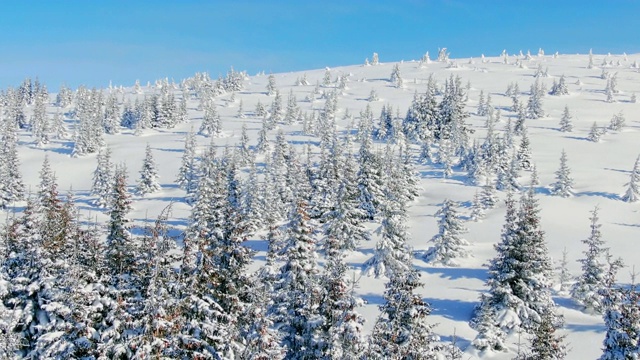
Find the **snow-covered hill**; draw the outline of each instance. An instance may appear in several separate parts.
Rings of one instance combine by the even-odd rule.
[[[326,105],[321,93],[329,93],[339,86],[334,80],[342,76],[346,86],[338,90],[336,123],[339,134],[354,136],[359,113],[369,105],[376,120],[383,107],[389,105],[404,118],[415,94],[424,93],[431,75],[441,89],[451,75],[460,77],[463,85],[468,84],[466,110],[471,115],[466,121],[474,131],[470,138],[482,142],[487,132],[485,116],[477,116],[479,94],[490,95],[492,107],[501,111],[494,131],[502,133],[509,117],[514,124],[518,115],[512,111],[512,99],[504,94],[511,84],[518,83],[521,99],[526,104],[531,86],[537,80],[547,87],[542,102],[545,117],[525,120],[531,144],[532,161],[536,166],[540,184],[536,189],[541,210],[540,217],[550,254],[557,266],[566,248],[569,269],[573,276],[579,275],[584,246],[581,241],[589,235],[589,213],[598,205],[604,240],[614,257],[623,257],[625,264],[617,279],[629,284],[634,267],[640,268],[640,257],[636,256],[640,232],[639,204],[621,201],[635,160],[640,153],[640,106],[634,102],[634,93],[640,93],[640,74],[635,60],[640,61],[640,55],[593,55],[594,67],[588,69],[589,55],[559,55],[488,57],[444,61],[386,63],[382,53],[381,63],[374,65],[356,65],[291,73],[273,74],[285,108],[288,95],[293,94],[302,113],[320,112]],[[459,347],[466,349],[477,334],[468,324],[481,293],[486,290],[487,262],[496,255],[493,247],[499,240],[504,218],[504,203],[499,201],[497,207],[487,210],[485,219],[465,222],[472,257],[458,259],[459,267],[448,267],[429,264],[416,254],[412,264],[420,271],[425,286],[418,291],[433,308],[431,321],[438,324],[434,331],[449,341],[455,333]],[[157,162],[162,190],[142,197],[134,196],[131,218],[140,223],[155,218],[166,205],[173,201],[172,225],[181,230],[187,225],[190,207],[184,200],[185,192],[175,185],[187,132],[200,129],[204,111],[197,110],[199,101],[192,97],[187,103],[189,120],[170,129],[144,129],[138,135],[130,128],[104,138],[111,149],[114,163],[126,163],[129,174],[129,185],[134,186],[144,157],[146,144],[150,145]],[[73,141],[56,139],[42,146],[36,146],[29,132],[20,129],[18,150],[24,182],[32,192],[38,189],[40,167],[45,155],[49,157],[61,190],[72,189],[82,214],[105,222],[108,215],[92,205],[91,185],[97,154],[72,157]],[[429,241],[438,231],[436,214],[445,199],[460,201],[463,219],[469,217],[473,196],[481,187],[470,182],[466,171],[455,165],[451,177],[443,178],[441,164],[416,164],[421,188],[419,199],[410,204],[408,229],[411,235],[410,244],[417,254],[433,245]],[[266,95],[269,75],[259,74],[245,78],[242,90],[217,96],[213,100],[221,119],[221,135],[214,138],[196,135],[199,153],[212,142],[221,149],[239,145],[242,125],[246,125],[251,146],[256,145],[263,119],[254,115],[258,101],[268,109],[274,97]],[[566,322],[563,332],[569,345],[568,359],[586,359],[600,356],[605,327],[601,316],[586,314],[564,293],[554,292],[553,296]],[[346,257],[359,281],[357,291],[367,303],[360,311],[366,316],[365,330],[370,332],[379,313],[378,306],[382,304],[385,278],[378,279],[361,274],[360,267],[372,254],[378,235],[374,234],[373,241],[360,244],[360,249]],[[319,138],[304,134],[302,125],[297,121],[289,125],[281,123],[267,135],[273,141],[278,128],[283,131],[288,142],[302,154],[310,143],[315,160],[319,157]],[[567,198],[551,195],[550,186],[555,180],[563,149],[566,153],[574,182],[573,195]],[[589,133],[595,121],[604,130],[614,115],[622,113],[627,123],[621,130],[607,130],[598,142],[589,141]],[[259,232],[247,243],[258,251],[251,269],[258,269],[264,263],[266,247],[264,232]],[[133,101],[158,92],[156,86],[143,86],[139,94],[129,87],[124,88],[118,98]],[[483,358],[510,359],[516,353],[518,337],[514,334],[507,339],[510,353],[483,354]],[[559,124],[566,105],[573,116],[573,132],[561,132]],[[564,75],[569,95],[548,95],[551,88]],[[614,75],[617,80],[612,102],[607,102],[606,85]],[[403,81],[400,88],[389,80],[396,65]],[[520,184],[528,184],[531,171],[521,171]],[[474,349],[468,349],[463,359],[481,356]],[[420,152],[419,145],[413,144],[409,147],[416,160]],[[66,124],[72,132],[77,123],[74,118],[66,118]],[[46,109],[51,118],[58,109],[52,104]],[[14,209],[21,211],[26,203],[17,202]],[[257,154],[256,162],[264,163],[264,154]],[[182,94],[177,85],[173,91],[178,99]],[[379,100],[368,101],[373,90]],[[306,99],[317,89],[314,102]],[[237,116],[240,103],[243,107],[243,117]],[[327,72],[332,82],[323,86]],[[375,146],[384,149],[383,141],[376,141]],[[248,168],[242,168],[242,176],[247,176]],[[502,201],[506,192],[497,191]],[[368,228],[374,230],[377,224],[369,223]],[[309,84],[300,84],[305,77]]]

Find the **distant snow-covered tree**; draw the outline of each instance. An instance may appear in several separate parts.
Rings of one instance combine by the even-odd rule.
[[[267,95],[269,96],[274,96],[277,90],[275,76],[272,74],[270,74],[268,78],[268,81],[266,89],[267,89]]]
[[[629,182],[624,185],[628,187],[625,193],[622,197],[622,200],[626,202],[636,202],[640,197],[640,190],[637,188],[640,184],[640,156],[638,156],[635,161],[633,169],[632,169]]]
[[[594,121],[594,122],[590,129],[589,133],[587,137],[589,141],[595,142],[599,142],[602,134],[602,129],[598,126],[597,122]]]
[[[601,227],[598,216],[598,206],[591,212],[590,223],[590,233],[587,239],[581,240],[588,248],[582,253],[586,256],[578,261],[582,264],[582,274],[578,276],[574,284],[571,289],[571,295],[574,300],[584,307],[585,310],[589,312],[602,313],[605,309],[605,301],[603,291],[608,287],[607,282],[606,255],[608,250],[605,246],[605,242],[602,238]]]
[[[625,118],[622,112],[618,112],[620,113],[613,115],[613,116],[610,121],[609,127],[609,130],[618,131],[622,130],[623,127],[624,129],[625,123]]]
[[[527,117],[533,119],[537,119],[545,116],[544,110],[542,108],[543,86],[537,77],[535,81],[531,86],[530,95],[527,105],[526,111]]]
[[[444,347],[439,342],[439,338],[433,331],[434,325],[428,322],[428,318],[431,312],[431,306],[423,300],[415,292],[417,288],[423,286],[419,279],[420,273],[414,269],[405,269],[394,272],[385,286],[384,298],[385,302],[380,307],[381,315],[374,326],[370,339],[370,343],[367,358],[376,359],[437,359]]]
[[[94,204],[99,207],[105,208],[110,204],[114,179],[113,164],[111,160],[111,149],[107,147],[99,152],[97,156],[97,166],[93,174],[93,180],[91,190],[91,194],[95,196]]]
[[[563,197],[570,197],[573,193],[573,180],[570,175],[570,169],[567,162],[568,162],[566,153],[563,148],[560,159],[560,166],[556,173],[556,182],[551,185],[551,194]]]
[[[446,266],[458,266],[456,258],[469,256],[469,252],[465,247],[470,244],[461,236],[468,230],[464,226],[458,214],[455,203],[447,198],[443,203],[442,208],[438,210],[435,215],[439,217],[438,223],[439,227],[439,232],[430,240],[436,244],[425,253],[425,259],[430,262],[440,263]]]
[[[562,317],[555,312],[555,306],[550,293],[552,271],[551,264],[544,238],[544,233],[540,228],[539,212],[533,189],[522,195],[519,211],[516,207],[510,191],[506,199],[507,210],[500,243],[495,246],[497,254],[489,266],[489,276],[487,283],[489,290],[486,296],[482,297],[482,303],[478,309],[489,307],[492,317],[483,321],[490,321],[489,325],[508,331],[519,328],[531,333],[538,329],[544,316],[551,316],[554,324],[561,324]],[[476,318],[472,323],[478,324],[482,312],[476,312]]]
[[[572,119],[573,118],[569,110],[568,106],[565,106],[560,122],[560,131],[565,132],[571,132],[573,128]]]
[[[140,178],[138,182],[137,193],[144,196],[144,195],[158,191],[161,187],[158,181],[158,173],[156,165],[153,156],[150,145],[148,143],[145,150],[145,156],[140,174]]]
[[[566,80],[564,75],[562,75],[557,83],[555,80],[550,92],[551,95],[569,95],[568,86],[567,88]]]

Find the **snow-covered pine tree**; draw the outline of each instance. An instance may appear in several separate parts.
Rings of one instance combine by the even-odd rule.
[[[216,106],[213,100],[205,101],[203,119],[200,127],[197,133],[204,136],[209,136],[216,137],[220,135],[221,131],[221,123],[220,117],[216,109]]]
[[[111,198],[106,242],[104,257],[105,265],[104,282],[107,287],[107,293],[105,306],[102,311],[104,312],[104,320],[97,329],[101,334],[101,343],[98,348],[103,356],[119,359],[132,357],[131,349],[127,345],[127,334],[134,329],[134,317],[138,315],[141,297],[137,273],[141,273],[136,263],[136,250],[134,240],[130,231],[132,223],[127,214],[131,211],[131,202],[127,187],[126,169],[123,164],[116,168],[115,178]]]
[[[595,120],[591,128],[587,137],[589,141],[595,142],[599,142],[602,135],[602,131],[603,130],[598,127],[597,121],[596,123]]]
[[[406,222],[406,203],[392,192],[387,189],[384,194],[381,206],[381,225],[377,230],[381,235],[376,245],[374,255],[363,264],[364,272],[369,276],[374,276],[377,278],[382,276],[391,277],[394,273],[403,271],[411,268],[410,257],[411,252],[408,242],[409,235],[407,231]]]
[[[3,121],[0,120],[0,176],[0,209],[4,208],[11,202],[22,200],[25,194],[25,187],[23,183],[17,149],[17,139],[16,126],[6,119]]]
[[[396,88],[401,88],[403,84],[403,80],[400,73],[399,64],[395,63],[392,72],[390,76],[390,80],[389,81],[394,84]]]
[[[607,290],[604,294],[605,296],[605,311],[603,315],[605,325],[607,330],[603,342],[603,353],[598,360],[635,359],[640,351],[640,307],[637,306],[640,301],[640,293],[634,288],[629,289],[617,288]]]
[[[99,152],[97,156],[97,166],[94,172],[91,190],[92,195],[97,196],[93,203],[97,206],[103,208],[109,206],[113,193],[112,189],[113,189],[114,180],[113,165],[111,161],[111,149],[108,146]]]
[[[610,121],[610,123],[608,129],[611,130],[615,131],[619,131],[623,129],[625,125],[625,119],[624,115],[621,110],[618,114],[614,114]]]
[[[182,189],[186,190],[188,196],[190,196],[196,191],[198,176],[198,167],[196,157],[196,145],[197,145],[193,129],[190,130],[185,139],[185,143],[180,166],[176,182]]]
[[[286,227],[287,237],[285,246],[281,254],[287,254],[286,263],[282,266],[275,284],[275,292],[273,296],[273,303],[270,313],[274,320],[274,325],[282,336],[282,342],[287,350],[286,358],[299,359],[312,359],[322,355],[325,347],[320,338],[321,332],[324,322],[320,315],[319,308],[324,295],[319,276],[320,272],[317,263],[313,230],[307,211],[307,204],[301,200],[297,200]]]
[[[557,95],[555,96],[564,95],[569,95],[568,86],[567,88],[566,80],[564,75],[562,75],[557,83],[554,79],[554,83],[550,92],[551,95]]]
[[[275,128],[276,124],[282,121],[284,115],[283,112],[282,96],[278,90],[276,90],[274,99],[272,102],[269,113],[268,121],[269,129],[271,130]]]
[[[38,338],[44,334],[41,326],[41,320],[46,321],[46,312],[42,308],[43,303],[41,301],[46,299],[46,287],[51,278],[47,268],[44,253],[40,219],[39,218],[37,201],[29,196],[25,209],[20,218],[16,219],[14,224],[8,224],[9,233],[5,234],[7,250],[7,255],[2,268],[2,273],[6,274],[7,287],[2,301],[5,308],[9,308],[13,311],[8,319],[8,330],[19,337],[17,352],[18,357],[25,358],[35,350]]]
[[[480,193],[476,190],[472,201],[471,208],[470,216],[469,216],[471,220],[476,222],[480,220],[485,217],[485,212],[484,207],[481,202]]]
[[[465,247],[470,244],[461,236],[468,230],[464,226],[456,208],[456,204],[451,199],[445,199],[441,208],[436,212],[435,216],[438,217],[439,233],[434,236],[431,240],[435,245],[426,252],[424,256],[426,261],[439,263],[445,266],[460,266],[455,259],[470,256],[469,252]]]
[[[394,272],[385,286],[384,298],[385,302],[380,307],[381,315],[378,319],[371,334],[367,358],[372,359],[437,359],[444,348],[439,342],[439,338],[433,331],[434,325],[428,322],[428,318],[431,312],[431,306],[415,293],[417,288],[423,286],[419,279],[420,274],[416,269],[408,268]]]
[[[573,193],[573,180],[570,175],[570,169],[567,163],[568,162],[566,153],[563,148],[560,159],[560,166],[556,173],[556,182],[551,185],[551,193],[554,195],[564,197],[570,197]]]
[[[486,116],[487,112],[484,96],[484,92],[485,91],[481,90],[479,95],[477,107],[476,115],[481,116]]]
[[[563,327],[563,322],[558,320],[553,313],[543,313],[541,316],[540,324],[535,330],[531,339],[531,346],[529,352],[525,357],[528,359],[555,359],[559,360],[564,359],[567,354],[567,347],[564,343],[565,335],[558,335],[556,331]]]
[[[136,190],[138,194],[143,196],[147,194],[155,192],[161,189],[161,187],[158,181],[158,173],[151,149],[150,144],[147,144],[145,150],[145,156],[139,178],[137,188]]]
[[[177,313],[176,308],[178,304],[176,297],[176,291],[179,287],[177,274],[174,270],[173,263],[177,260],[175,255],[176,245],[175,241],[169,234],[170,229],[167,222],[171,212],[171,204],[161,211],[154,223],[146,228],[144,237],[138,247],[138,254],[137,265],[144,268],[142,272],[144,278],[140,281],[145,285],[142,287],[143,299],[140,305],[140,312],[134,321],[135,332],[129,335],[127,339],[127,346],[132,349],[132,359],[159,358],[179,358],[180,354],[176,334],[177,326],[176,317]]]
[[[621,198],[625,202],[637,202],[640,196],[640,190],[637,188],[640,184],[640,156],[638,156],[635,161],[633,169],[632,169],[629,182],[624,185],[628,187],[625,193]]]
[[[384,183],[384,179],[382,171],[382,161],[379,155],[374,153],[372,149],[371,139],[367,137],[360,147],[358,161],[359,164],[357,176],[357,185],[360,192],[360,207],[367,212],[368,219],[373,220],[380,210],[381,205],[384,200],[384,195],[383,191]]]
[[[266,87],[268,96],[272,96],[275,95],[277,90],[275,76],[272,74],[271,73],[268,77],[268,82]]]
[[[530,142],[527,131],[525,126],[521,133],[521,140],[517,152],[516,157],[519,163],[521,169],[527,170],[531,169],[531,155]]]
[[[571,132],[573,128],[573,125],[571,120],[572,116],[569,110],[568,106],[565,106],[560,122],[560,131],[565,132]]]
[[[347,279],[349,269],[344,259],[345,254],[340,240],[334,237],[329,237],[325,243],[327,261],[322,276],[322,283],[326,291],[325,296],[320,307],[321,314],[324,318],[323,336],[325,344],[325,356],[329,359],[345,359],[354,360],[362,358],[366,346],[362,332],[362,328],[365,320],[357,311],[357,307],[363,306],[363,301],[354,294],[355,279],[351,280]]]
[[[183,275],[182,282],[183,286],[179,302],[179,316],[178,321],[180,328],[177,346],[183,355],[189,358],[197,358],[212,359],[233,357],[241,348],[237,342],[238,328],[238,318],[230,317],[214,294],[219,286],[218,277],[220,256],[217,247],[221,246],[220,239],[224,233],[224,208],[227,198],[224,186],[224,172],[219,160],[215,156],[215,146],[211,143],[202,159],[200,169],[201,176],[194,197],[194,202],[190,217],[190,224],[184,236],[184,251],[182,269]]]
[[[322,219],[324,226],[324,232],[327,238],[324,242],[328,243],[330,239],[343,251],[352,251],[356,250],[361,242],[370,240],[370,235],[368,230],[361,224],[368,215],[360,206],[358,189],[352,183],[354,179],[344,179],[339,185],[335,199],[333,210],[325,214]]]
[[[584,307],[587,312],[602,313],[605,309],[605,301],[603,292],[607,287],[607,272],[605,258],[608,250],[605,246],[605,242],[602,238],[601,227],[598,216],[598,206],[591,212],[590,223],[590,235],[581,242],[586,245],[587,249],[583,251],[585,258],[578,260],[582,265],[582,274],[578,277],[571,289],[571,295],[574,300]]]
[[[481,304],[479,309],[485,306],[490,306],[494,315],[493,325],[507,331],[512,331],[519,328],[530,333],[534,332],[540,325],[543,315],[547,314],[555,319],[554,323],[559,324],[562,318],[555,313],[555,305],[550,294],[552,271],[551,262],[544,239],[544,233],[540,228],[539,212],[533,189],[531,187],[522,197],[519,210],[516,209],[512,194],[508,193],[506,202],[507,210],[500,243],[496,245],[497,256],[490,263],[487,284],[489,291],[482,299],[487,304]],[[480,316],[476,312],[476,319]]]
[[[543,86],[537,77],[535,81],[531,86],[530,95],[527,105],[526,111],[527,117],[533,119],[537,119],[545,116],[542,106]]]

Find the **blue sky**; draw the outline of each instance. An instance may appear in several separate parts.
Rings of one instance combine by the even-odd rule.
[[[62,82],[74,87],[80,84],[102,87],[109,83],[131,85],[137,78],[144,82],[166,77],[179,80],[199,71],[209,71],[213,77],[226,73],[230,66],[254,74],[259,71],[282,72],[361,63],[375,51],[379,53],[381,62],[416,59],[427,51],[434,55],[439,47],[448,47],[452,57],[498,55],[504,48],[511,53],[542,48],[548,53],[586,53],[591,48],[597,53],[640,53],[638,30],[635,26],[640,9],[640,1],[626,0],[599,1],[549,0],[523,1],[473,0],[354,0],[321,0],[151,1],[34,1],[5,2],[0,10],[0,87],[15,86],[24,78],[37,76],[55,92]]]

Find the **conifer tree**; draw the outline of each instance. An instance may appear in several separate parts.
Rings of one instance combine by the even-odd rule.
[[[483,204],[481,202],[480,193],[476,190],[472,201],[470,217],[471,220],[476,222],[480,220],[485,217],[485,212]]]
[[[111,159],[111,150],[107,147],[99,152],[97,159],[97,166],[93,176],[93,181],[91,189],[91,194],[97,196],[93,203],[97,206],[103,208],[109,206],[111,201],[111,197],[113,194],[112,190],[114,182],[114,178]]]
[[[587,137],[589,141],[595,142],[599,142],[601,137],[602,133],[601,129],[598,127],[597,122],[594,121],[594,122]]]
[[[603,316],[607,331],[603,343],[603,353],[599,359],[603,360],[626,359],[634,359],[640,351],[640,308],[637,306],[640,301],[640,294],[635,288],[629,289],[615,288],[605,291],[605,312]]]
[[[181,163],[176,181],[181,188],[187,191],[187,195],[192,195],[196,189],[198,176],[198,170],[196,160],[196,140],[193,131],[190,131],[185,138],[185,143]]]
[[[572,117],[571,113],[569,111],[568,106],[565,106],[560,122],[560,131],[565,132],[571,132],[573,128],[572,121],[571,122]]]
[[[640,191],[638,187],[640,183],[640,156],[638,156],[635,161],[633,169],[632,169],[629,182],[624,185],[628,187],[625,193],[622,197],[622,200],[626,202],[637,202],[640,196]]]
[[[17,148],[17,140],[16,127],[7,120],[4,120],[0,127],[1,132],[0,139],[0,209],[4,208],[11,202],[22,200],[25,194],[25,187],[23,183],[21,174]]]
[[[542,108],[542,99],[543,93],[542,89],[543,85],[540,83],[539,78],[536,78],[535,83],[531,85],[530,96],[527,105],[527,117],[532,119],[536,119],[546,116]]]
[[[365,274],[378,278],[382,276],[391,277],[396,273],[409,269],[411,267],[410,258],[411,249],[407,243],[409,235],[406,228],[406,204],[387,189],[381,211],[382,220],[378,232],[382,234],[376,245],[374,255],[363,264]]]
[[[324,323],[320,315],[319,309],[321,301],[324,296],[319,280],[319,271],[317,264],[314,239],[312,237],[312,229],[307,212],[307,206],[304,201],[297,201],[290,216],[287,226],[287,241],[282,253],[287,255],[286,263],[281,267],[280,273],[275,285],[274,301],[270,313],[274,320],[274,326],[282,334],[282,342],[287,350],[286,358],[297,359],[314,358],[323,351],[324,344],[320,341],[319,336]]]
[[[443,350],[443,346],[439,343],[439,338],[433,331],[434,324],[428,324],[428,317],[431,312],[431,306],[415,293],[417,288],[423,286],[419,279],[420,275],[416,269],[403,269],[393,273],[385,286],[384,304],[380,305],[381,316],[374,326],[369,345],[368,358],[377,359],[437,359],[439,353]]]
[[[204,136],[210,136],[217,137],[221,132],[221,121],[214,102],[211,100],[205,103],[203,119],[200,127],[197,133]]]
[[[276,85],[275,76],[272,74],[270,74],[268,78],[268,81],[266,89],[267,89],[267,94],[268,96],[272,96],[275,95],[277,90]]]
[[[556,182],[552,184],[551,193],[558,196],[565,197],[570,197],[573,193],[573,180],[570,176],[570,170],[567,163],[567,158],[566,153],[563,149],[560,159],[560,168],[556,172]]]
[[[365,349],[364,339],[362,333],[362,329],[365,319],[357,312],[357,308],[363,304],[362,300],[354,295],[355,280],[347,280],[348,267],[343,259],[345,255],[338,238],[330,237],[326,242],[327,262],[322,277],[322,282],[326,292],[320,311],[325,320],[324,333],[326,348],[325,352],[328,359],[360,359]]]
[[[150,145],[148,143],[145,150],[145,158],[143,162],[142,168],[140,172],[140,179],[138,180],[137,193],[143,196],[147,194],[152,193],[158,191],[161,187],[158,181],[158,175],[156,166],[151,149]]]
[[[488,326],[495,326],[507,331],[519,328],[532,333],[539,327],[543,316],[552,316],[553,324],[561,324],[561,317],[555,314],[555,307],[550,292],[552,271],[551,264],[544,238],[544,233],[540,228],[537,202],[532,188],[522,196],[519,210],[517,210],[511,192],[506,199],[507,210],[500,243],[496,245],[497,256],[489,264],[489,276],[487,283],[489,290],[488,295],[482,298],[483,303],[479,309],[489,306],[494,319]],[[480,313],[476,312],[476,320],[479,320]]]
[[[439,263],[446,266],[458,266],[456,258],[469,256],[469,251],[464,247],[470,244],[460,236],[467,231],[463,225],[456,208],[456,203],[446,198],[442,206],[435,215],[440,217],[438,221],[439,227],[439,232],[430,240],[436,244],[424,254],[427,261]]]
[[[589,237],[581,241],[588,247],[584,252],[585,257],[578,262],[582,263],[582,274],[578,277],[576,282],[571,289],[571,296],[589,312],[602,313],[605,309],[605,303],[602,291],[606,289],[607,285],[606,283],[607,279],[605,265],[605,256],[608,250],[604,247],[605,243],[602,237],[598,215],[598,208],[596,207],[592,212],[590,219],[590,225],[591,231]]]

